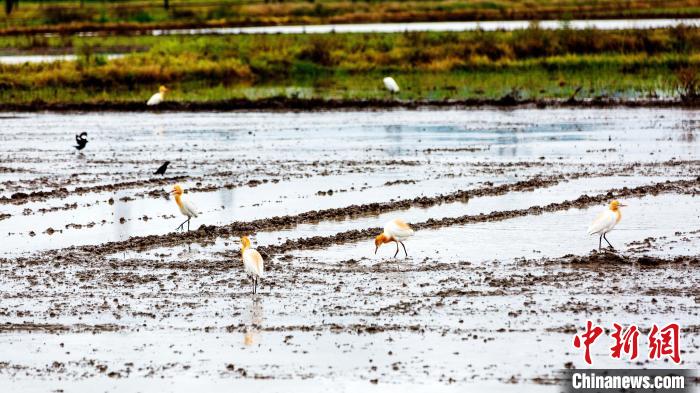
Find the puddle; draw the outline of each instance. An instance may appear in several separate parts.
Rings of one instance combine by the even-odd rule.
[[[351,24],[337,24],[315,25],[246,27],[181,29],[160,29],[151,31],[151,35],[189,35],[212,34],[232,35],[243,34],[309,34],[348,33],[392,33],[426,31],[465,31],[482,30],[486,31],[501,30],[519,30],[526,29],[531,26],[532,21],[482,21],[480,22],[427,22],[393,23]],[[609,30],[634,29],[648,29],[674,27],[679,25],[694,26],[700,25],[699,19],[617,19],[615,20],[575,20],[563,21],[549,20],[539,21],[540,28],[547,29],[561,29],[565,27],[574,30],[590,29]],[[83,35],[94,35],[94,33],[86,33]]]
[[[0,55],[0,64],[9,64],[11,65],[33,63],[50,63],[60,61],[77,61],[78,56],[71,54],[65,54],[63,55]],[[126,54],[103,54],[102,56],[108,61],[120,58],[126,56]]]

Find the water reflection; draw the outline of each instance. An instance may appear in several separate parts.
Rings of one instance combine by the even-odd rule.
[[[248,347],[260,342],[262,324],[264,320],[264,311],[261,297],[256,296],[251,301],[247,310],[246,320],[250,322],[246,324],[244,336],[244,345]]]
[[[700,122],[693,120],[682,120],[680,124],[681,136],[680,134],[679,140],[684,142],[693,143],[696,139],[695,134],[699,126]]]
[[[130,225],[131,217],[131,213],[130,204],[126,200],[122,201],[121,198],[127,197],[126,192],[119,192],[112,198],[115,200],[114,205],[114,211],[113,216],[115,232],[120,240],[128,238],[131,233]]]
[[[235,207],[234,206],[234,198],[235,190],[230,189],[226,188],[222,188],[219,193],[221,206],[222,209]]]

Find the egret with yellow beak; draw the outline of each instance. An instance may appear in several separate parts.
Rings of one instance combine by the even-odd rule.
[[[187,197],[183,195],[183,189],[181,185],[175,184],[171,192],[174,196],[177,204],[182,214],[188,218],[175,229],[177,230],[184,229],[184,224],[187,223],[187,229],[189,232],[189,225],[191,218],[198,217],[198,210],[194,204]]]
[[[394,255],[394,259],[399,254],[399,242],[403,247],[406,257],[408,256],[405,245],[404,245],[403,241],[415,234],[413,230],[404,220],[397,218],[386,223],[383,232],[375,238],[375,254],[376,254],[380,246],[385,243],[394,242],[396,243],[396,251]]]
[[[257,294],[257,287],[258,279],[263,277],[264,273],[264,262],[260,253],[256,250],[250,247],[251,243],[248,237],[241,237],[241,251],[245,272],[251,277],[253,285],[253,294]]]
[[[149,106],[154,106],[159,104],[164,101],[165,97],[165,94],[168,90],[165,86],[161,85],[159,89],[159,92],[154,94],[147,102],[148,107]]]

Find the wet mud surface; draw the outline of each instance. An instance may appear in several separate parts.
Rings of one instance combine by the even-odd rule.
[[[491,391],[557,391],[556,373],[563,368],[584,367],[583,356],[570,342],[589,318],[604,326],[636,324],[643,329],[676,321],[682,327],[682,364],[640,358],[634,361],[611,359],[606,342],[592,346],[595,367],[697,368],[700,364],[700,273],[700,160],[700,112],[686,109],[521,109],[512,111],[480,110],[297,113],[21,114],[4,120],[13,131],[0,134],[0,237],[3,243],[0,271],[0,385],[19,391],[139,391],[144,385],[167,391],[187,391],[195,386],[223,392],[233,384],[241,388],[275,392],[281,386],[319,392],[338,385],[349,390],[462,391],[466,386]],[[607,237],[617,249],[597,250],[597,237],[585,235],[587,225],[613,197],[626,203],[621,222]],[[394,245],[384,245],[375,256],[373,238],[391,217],[404,217],[417,231],[406,243],[409,256],[393,259]],[[255,297],[243,272],[238,237],[246,234],[265,258],[266,274]],[[186,234],[173,231],[183,220],[167,191],[177,180],[201,211]],[[73,134],[86,129],[90,142],[81,154],[71,149]],[[164,177],[151,174],[166,159],[172,165]]]
[[[131,112],[144,112],[221,111],[259,110],[264,111],[318,111],[357,110],[380,111],[391,109],[450,109],[499,108],[614,108],[700,108],[700,100],[694,99],[682,101],[678,99],[599,98],[583,100],[579,99],[517,99],[510,95],[495,99],[427,100],[369,99],[357,99],[285,98],[237,99],[203,102],[163,102],[156,108],[146,106],[141,102],[126,102],[58,103],[37,101],[27,104],[4,103],[0,105],[0,112],[40,112],[44,111],[65,112],[97,112],[108,111]]]

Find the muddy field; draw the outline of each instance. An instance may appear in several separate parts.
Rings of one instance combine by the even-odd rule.
[[[645,339],[640,339],[640,358],[633,363],[609,358],[609,344],[603,339],[592,347],[594,367],[698,368],[700,364],[700,202],[700,111],[675,109],[563,109],[421,110],[313,112],[2,114],[0,152],[0,385],[11,391],[186,391],[205,385],[207,391],[254,390],[359,391],[464,391],[466,384],[482,390],[555,392],[560,369],[585,366],[582,353],[570,343],[588,318],[603,326],[636,324],[645,331],[655,324],[680,323],[682,330],[682,364],[647,360]],[[585,235],[588,223],[615,197],[626,203],[619,226],[607,237],[618,250],[597,252],[598,239]],[[406,242],[409,257],[393,259],[394,245],[385,245],[374,255],[373,239],[385,221],[400,216],[417,228],[416,235]],[[255,297],[243,272],[238,237],[248,234],[265,258],[267,274]],[[179,181],[202,212],[187,234],[173,232],[183,219],[166,191]],[[87,130],[89,142],[82,154],[73,150],[74,134]],[[164,177],[151,174],[166,159],[173,162]]]

